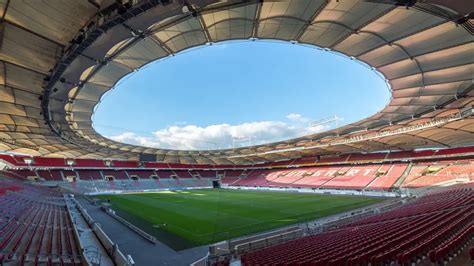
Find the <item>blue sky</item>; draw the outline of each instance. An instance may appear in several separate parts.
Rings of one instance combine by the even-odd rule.
[[[99,105],[93,118],[94,126],[98,132],[112,139],[129,143],[157,147],[181,149],[198,149],[227,148],[232,146],[232,139],[251,138],[251,141],[235,142],[239,145],[254,144],[295,137],[328,129],[330,126],[309,128],[309,122],[336,115],[344,119],[341,123],[349,123],[368,116],[381,109],[388,102],[389,94],[386,84],[376,73],[353,60],[328,52],[306,46],[270,41],[240,41],[195,48],[166,59],[151,63],[139,71],[123,79],[116,88],[107,94]]]

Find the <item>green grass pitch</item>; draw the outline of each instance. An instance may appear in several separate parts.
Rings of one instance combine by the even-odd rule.
[[[113,209],[117,211],[120,215],[154,236],[174,249],[183,249],[191,247],[220,241],[314,219],[358,208],[379,202],[384,199],[355,196],[344,196],[278,192],[270,192],[216,189],[201,189],[203,190],[167,191],[152,193],[146,193],[97,196],[103,200],[110,200]]]

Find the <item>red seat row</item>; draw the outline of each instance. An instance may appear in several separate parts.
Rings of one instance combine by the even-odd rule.
[[[0,221],[7,221],[4,223],[0,223],[0,264],[5,263],[17,263],[22,266],[28,262],[37,265],[43,262],[48,262],[50,265],[57,260],[60,264],[67,263],[71,265],[77,264],[81,264],[80,250],[76,243],[73,231],[74,226],[67,211],[64,200],[61,194],[44,189],[35,187],[29,185],[18,183],[22,190],[11,193],[0,195]],[[2,182],[0,182],[0,188],[6,185]]]

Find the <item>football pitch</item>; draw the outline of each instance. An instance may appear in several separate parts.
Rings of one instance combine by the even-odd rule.
[[[355,196],[322,195],[284,192],[271,192],[216,189],[201,189],[199,190],[170,191],[130,194],[96,196],[102,200],[109,200],[113,208],[118,214],[174,249],[179,250],[229,239],[323,217],[380,202],[384,199]]]

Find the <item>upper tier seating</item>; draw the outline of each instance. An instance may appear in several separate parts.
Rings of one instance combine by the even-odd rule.
[[[423,151],[407,151],[393,152],[388,154],[387,159],[396,159],[409,158],[424,157],[434,156],[436,151],[432,150],[425,150]]]
[[[63,180],[60,170],[37,170],[36,172],[38,176],[45,179],[46,180],[59,180],[57,181]]]
[[[37,170],[36,173],[37,176],[46,180],[51,180],[53,179],[51,175],[50,171],[46,170]]]
[[[57,181],[63,180],[63,174],[61,170],[49,170],[52,180],[59,180]]]
[[[349,162],[354,161],[377,161],[385,159],[387,155],[387,153],[370,153],[366,154],[351,154],[351,155],[348,160]]]
[[[118,170],[105,170],[101,172],[103,173],[103,175],[106,179],[109,177],[113,177],[113,179],[122,180],[126,180],[130,178],[127,175],[126,171]]]
[[[283,160],[285,161],[280,161],[271,163],[270,166],[273,167],[286,167],[293,164],[295,160]]]
[[[167,163],[153,162],[145,162],[144,165],[145,168],[152,168],[165,169],[169,169],[169,165]]]
[[[176,176],[176,173],[172,170],[159,170],[161,171],[156,171],[156,172],[160,178],[171,178],[172,176]]]
[[[128,175],[131,177],[137,177],[141,179],[148,179],[152,177],[152,176],[156,176],[155,172],[151,170],[127,170]]]
[[[309,165],[313,164],[317,162],[317,158],[315,157],[305,157],[297,159],[292,162],[292,165]]]
[[[195,169],[213,169],[215,166],[214,165],[206,164],[194,164],[193,167]]]
[[[102,180],[103,178],[100,171],[88,170],[78,170],[77,172],[80,179],[83,180]]]
[[[190,173],[189,171],[185,170],[176,170],[174,171],[179,178],[193,178],[193,177]]]
[[[240,177],[242,175],[243,171],[244,170],[226,170],[224,174],[225,177]]]
[[[209,170],[203,171],[205,170],[198,170],[200,171],[195,171],[200,177],[205,178],[216,178],[217,174],[217,172],[213,170]]]
[[[391,261],[406,264],[420,256],[430,254],[434,261],[440,261],[444,259],[449,250],[467,239],[472,238],[474,222],[472,218],[474,214],[473,206],[474,202],[474,193],[471,185],[422,197],[411,203],[394,210],[379,214],[325,233],[305,237],[267,248],[245,254],[242,258],[242,265],[367,265],[370,261],[371,265],[390,264]]]
[[[33,157],[33,166],[52,167],[64,167],[66,166],[66,162],[64,158],[53,158],[37,157]]]
[[[35,179],[38,177],[35,171],[34,171],[27,169],[8,169],[7,171],[3,171],[3,173],[10,177],[22,178],[27,179],[31,179],[31,178]]]
[[[192,169],[193,167],[193,165],[191,164],[185,164],[173,163],[169,163],[169,168],[176,169]]]
[[[73,177],[77,178],[77,173],[75,171],[69,170],[62,170],[63,176],[66,178],[71,177]]]
[[[102,168],[106,167],[106,166],[103,160],[85,159],[77,159],[76,158],[74,167],[89,168]]]
[[[318,162],[319,163],[337,163],[346,162],[348,160],[349,156],[350,155],[343,155],[339,156],[329,156],[321,157]]]
[[[120,161],[116,160],[118,161],[112,161],[111,167],[114,168],[137,168],[138,166],[138,162],[136,161]]]

